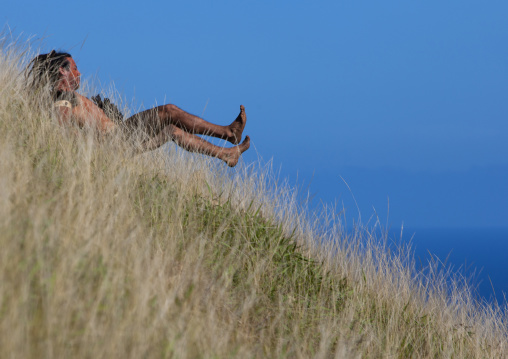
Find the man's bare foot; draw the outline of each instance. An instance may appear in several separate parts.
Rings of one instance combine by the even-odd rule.
[[[240,155],[248,149],[249,149],[250,145],[250,137],[246,136],[244,140],[240,145],[226,149],[224,150],[226,151],[221,157],[221,159],[227,163],[229,167],[235,167],[238,162]]]
[[[230,131],[231,131],[231,135],[226,139],[231,143],[236,145],[240,143],[242,136],[243,131],[245,127],[247,119],[244,106],[242,104],[240,107],[240,113],[233,123],[232,123],[228,126]]]

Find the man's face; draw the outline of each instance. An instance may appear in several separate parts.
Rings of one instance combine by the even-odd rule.
[[[67,58],[68,63],[68,68],[62,67],[59,69],[60,73],[60,78],[66,88],[73,90],[77,90],[80,85],[80,78],[81,74],[78,70],[75,62],[71,57]]]

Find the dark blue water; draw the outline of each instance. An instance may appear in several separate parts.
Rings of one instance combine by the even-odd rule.
[[[438,258],[448,266],[452,266],[455,272],[458,272],[467,277],[474,275],[472,283],[477,289],[476,296],[493,304],[496,300],[499,305],[505,304],[505,294],[508,299],[508,228],[414,228],[403,230],[402,241],[408,242],[412,239],[414,254],[418,265],[426,265],[431,258]],[[398,241],[400,237],[400,230],[394,230],[390,232],[390,237]]]
[[[430,259],[438,258],[466,277],[476,274],[472,283],[477,289],[477,297],[492,302],[497,301],[500,305],[505,302],[503,294],[508,292],[508,259],[508,165],[479,166],[461,170],[425,171],[412,171],[394,168],[380,168],[374,169],[355,167],[333,166],[333,160],[324,155],[322,159],[328,164],[325,170],[316,171],[315,176],[304,172],[302,178],[312,179],[309,189],[301,188],[312,194],[315,199],[310,206],[319,210],[320,203],[337,203],[337,207],[349,227],[355,218],[357,222],[372,225],[378,222],[392,229],[389,236],[399,243],[401,225],[405,224],[402,241],[408,242],[412,239],[416,259],[424,268]]]

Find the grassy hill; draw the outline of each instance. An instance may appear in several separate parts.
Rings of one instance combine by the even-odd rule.
[[[508,358],[506,317],[499,309],[476,302],[458,277],[431,265],[423,272],[416,271],[408,249],[389,250],[383,230],[357,225],[353,231],[345,231],[343,217],[324,210],[317,221],[297,203],[297,193],[287,186],[278,184],[268,166],[252,165],[231,169],[218,161],[180,151],[173,145],[156,152],[136,155],[134,146],[119,134],[100,139],[92,130],[60,127],[53,118],[50,106],[24,90],[22,72],[31,57],[24,48],[4,42],[0,54],[0,357],[5,358],[142,358],[287,358],[380,358]]]

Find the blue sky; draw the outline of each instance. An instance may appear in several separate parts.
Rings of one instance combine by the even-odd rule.
[[[173,103],[212,122],[226,124],[235,118],[240,104],[247,106],[248,124],[245,133],[251,136],[254,149],[245,153],[245,161],[268,160],[295,184],[309,185],[316,205],[319,201],[343,204],[350,218],[358,217],[352,195],[357,199],[364,221],[376,211],[385,224],[389,205],[389,225],[412,227],[508,227],[508,21],[508,3],[501,1],[462,1],[274,1],[88,2],[84,6],[73,2],[40,1],[18,1],[3,5],[0,21],[23,39],[41,39],[43,52],[56,48],[71,52],[85,78],[94,78],[105,84],[112,82],[135,109],[166,103]]]

